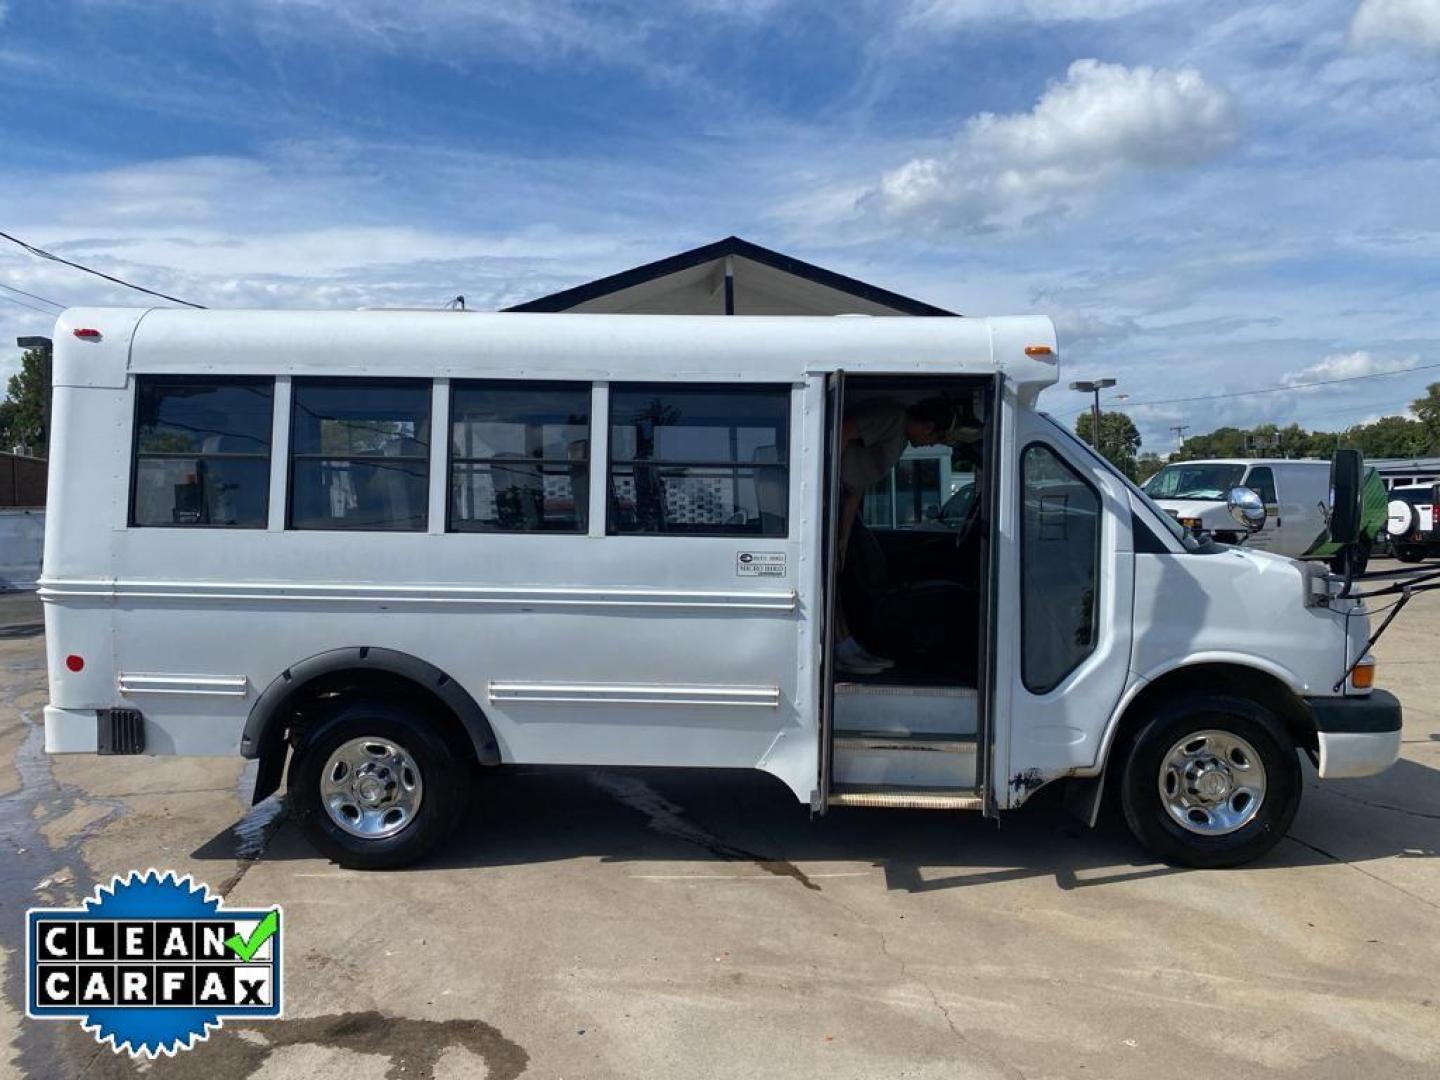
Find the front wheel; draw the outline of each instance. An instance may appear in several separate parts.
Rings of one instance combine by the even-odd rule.
[[[1126,820],[1133,834],[1147,849],[1167,862],[1202,868],[1228,867],[1254,860],[1274,846],[1287,831],[1297,811],[1301,792],[1301,775],[1295,745],[1275,715],[1260,703],[1224,695],[1195,695],[1159,706],[1139,730],[1122,772],[1121,799]]]
[[[356,699],[344,701],[308,726],[291,762],[287,779],[287,802],[292,816],[316,849],[343,867],[354,869],[393,869],[415,862],[444,841],[464,814],[468,763],[427,714],[402,701]]]

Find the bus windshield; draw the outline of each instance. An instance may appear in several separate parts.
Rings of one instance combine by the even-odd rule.
[[[1157,499],[1192,499],[1215,500],[1223,499],[1228,491],[1239,484],[1246,466],[1235,464],[1177,463],[1164,466],[1144,484],[1143,489],[1150,497]]]

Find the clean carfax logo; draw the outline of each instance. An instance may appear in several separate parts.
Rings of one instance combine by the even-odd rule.
[[[134,1055],[172,1054],[204,1039],[228,1017],[273,1018],[281,1013],[282,964],[281,909],[230,910],[189,877],[149,870],[98,888],[80,909],[29,909],[27,916],[27,1014],[33,1018],[75,1018],[102,1043]]]

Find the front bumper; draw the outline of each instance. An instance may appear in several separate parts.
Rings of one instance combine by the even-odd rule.
[[[1318,774],[1323,780],[1369,776],[1383,771],[1398,759],[1401,744],[1402,712],[1399,700],[1390,692],[1376,690],[1364,697],[1329,697],[1305,699],[1315,721],[1318,747]]]

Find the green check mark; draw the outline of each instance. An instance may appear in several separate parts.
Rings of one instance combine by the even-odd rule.
[[[253,956],[278,930],[278,912],[273,910],[266,914],[247,939],[235,933],[224,942],[242,961],[249,961]]]

